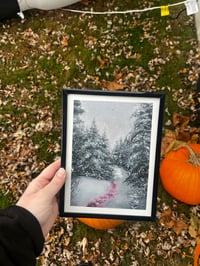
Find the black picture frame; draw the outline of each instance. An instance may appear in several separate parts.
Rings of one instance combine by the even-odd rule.
[[[63,110],[62,125],[62,140],[61,165],[67,170],[67,180],[61,191],[60,198],[60,216],[69,217],[88,217],[133,220],[154,220],[156,213],[157,190],[160,159],[160,152],[165,95],[162,93],[150,93],[116,92],[93,90],[82,90],[65,88],[63,91],[62,105]]]

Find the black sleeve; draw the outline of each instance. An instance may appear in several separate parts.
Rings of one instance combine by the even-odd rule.
[[[19,11],[20,13],[20,10],[19,5],[17,0],[0,0],[0,20],[10,18],[16,16]]]
[[[25,209],[21,207],[17,206],[13,206],[4,210],[0,210],[0,265],[11,266],[35,266],[36,262],[36,258],[41,252],[43,248],[44,239],[40,225],[37,219],[29,212]]]

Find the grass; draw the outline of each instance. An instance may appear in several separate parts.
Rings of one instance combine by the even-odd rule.
[[[25,13],[25,21],[21,22],[19,18],[14,18],[0,24],[0,93],[1,99],[0,130],[3,135],[0,145],[2,152],[1,163],[11,181],[16,173],[11,167],[12,163],[7,158],[16,152],[18,143],[24,152],[17,155],[16,169],[20,169],[26,173],[22,180],[17,180],[17,190],[29,180],[31,171],[35,177],[44,166],[53,161],[55,157],[60,155],[61,129],[61,91],[63,87],[90,89],[101,89],[101,80],[113,81],[116,73],[122,73],[124,78],[120,81],[126,84],[132,90],[166,92],[166,106],[165,121],[169,120],[174,111],[190,114],[192,103],[182,108],[177,102],[180,97],[188,101],[195,84],[195,78],[191,81],[187,78],[193,69],[194,78],[196,73],[194,60],[190,60],[191,50],[195,55],[197,46],[194,20],[183,12],[177,17],[183,6],[171,8],[171,16],[161,18],[159,10],[137,14],[104,16],[86,15],[79,15],[60,10],[46,12],[34,10]],[[192,248],[182,247],[167,255],[167,251],[157,256],[157,246],[163,241],[171,243],[170,236],[176,240],[174,233],[161,227],[158,218],[155,223],[147,222],[141,222],[137,233],[134,228],[137,222],[128,222],[118,227],[112,232],[94,230],[77,221],[74,222],[73,236],[70,237],[70,244],[66,246],[55,238],[55,242],[50,245],[57,250],[57,257],[50,251],[47,265],[64,265],[61,261],[63,250],[68,249],[73,252],[71,263],[84,258],[77,243],[87,236],[89,243],[89,256],[97,256],[98,265],[109,265],[104,262],[109,261],[112,266],[115,260],[117,266],[138,265],[133,262],[138,261],[139,265],[177,265],[188,266],[192,259],[183,257],[184,250],[188,255]],[[191,207],[177,202],[174,208],[174,199],[164,191],[160,183],[157,197],[161,199],[157,210],[162,210],[163,206],[169,206],[174,209],[178,216],[183,214],[190,218]],[[161,5],[160,1],[151,2],[126,0],[122,1],[116,0],[110,3],[112,9],[117,7],[121,10],[146,7],[148,5]],[[0,190],[0,206],[5,207],[16,200],[16,188],[10,184],[10,193],[6,194],[7,189],[2,186]],[[52,128],[38,131],[36,127],[40,121],[48,118],[52,119]],[[107,3],[98,0],[90,2],[88,8],[93,7],[97,10],[108,10]],[[153,231],[154,238],[149,245],[142,244],[140,234]],[[28,132],[19,142],[12,135],[20,128]],[[64,228],[64,233],[68,236],[66,224],[62,221],[56,225],[52,234]],[[149,66],[149,61],[159,59],[165,59],[165,63],[154,63],[151,70]],[[99,252],[95,247],[97,239],[101,239]],[[83,8],[82,4],[76,4],[75,8]],[[32,154],[24,156],[26,149]],[[147,250],[149,246],[150,255],[144,255]],[[134,86],[139,75],[138,86]],[[100,64],[99,56],[105,64]],[[109,257],[113,254],[114,260]]]
[[[1,192],[0,193],[0,208],[2,208],[2,209],[7,207],[11,205],[13,202],[13,198],[11,193],[7,193],[6,195]]]

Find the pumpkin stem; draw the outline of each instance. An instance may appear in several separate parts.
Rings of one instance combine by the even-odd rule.
[[[188,161],[190,163],[197,167],[200,166],[200,153],[198,153],[196,154],[192,148],[192,147],[186,144],[183,144],[181,145],[177,148],[181,148],[184,147],[188,149],[190,153]]]

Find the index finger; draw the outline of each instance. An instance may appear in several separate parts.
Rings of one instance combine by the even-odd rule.
[[[26,193],[33,193],[41,189],[47,185],[47,183],[48,185],[60,167],[61,165],[61,160],[59,159],[52,163],[48,166],[31,182],[26,191]]]

